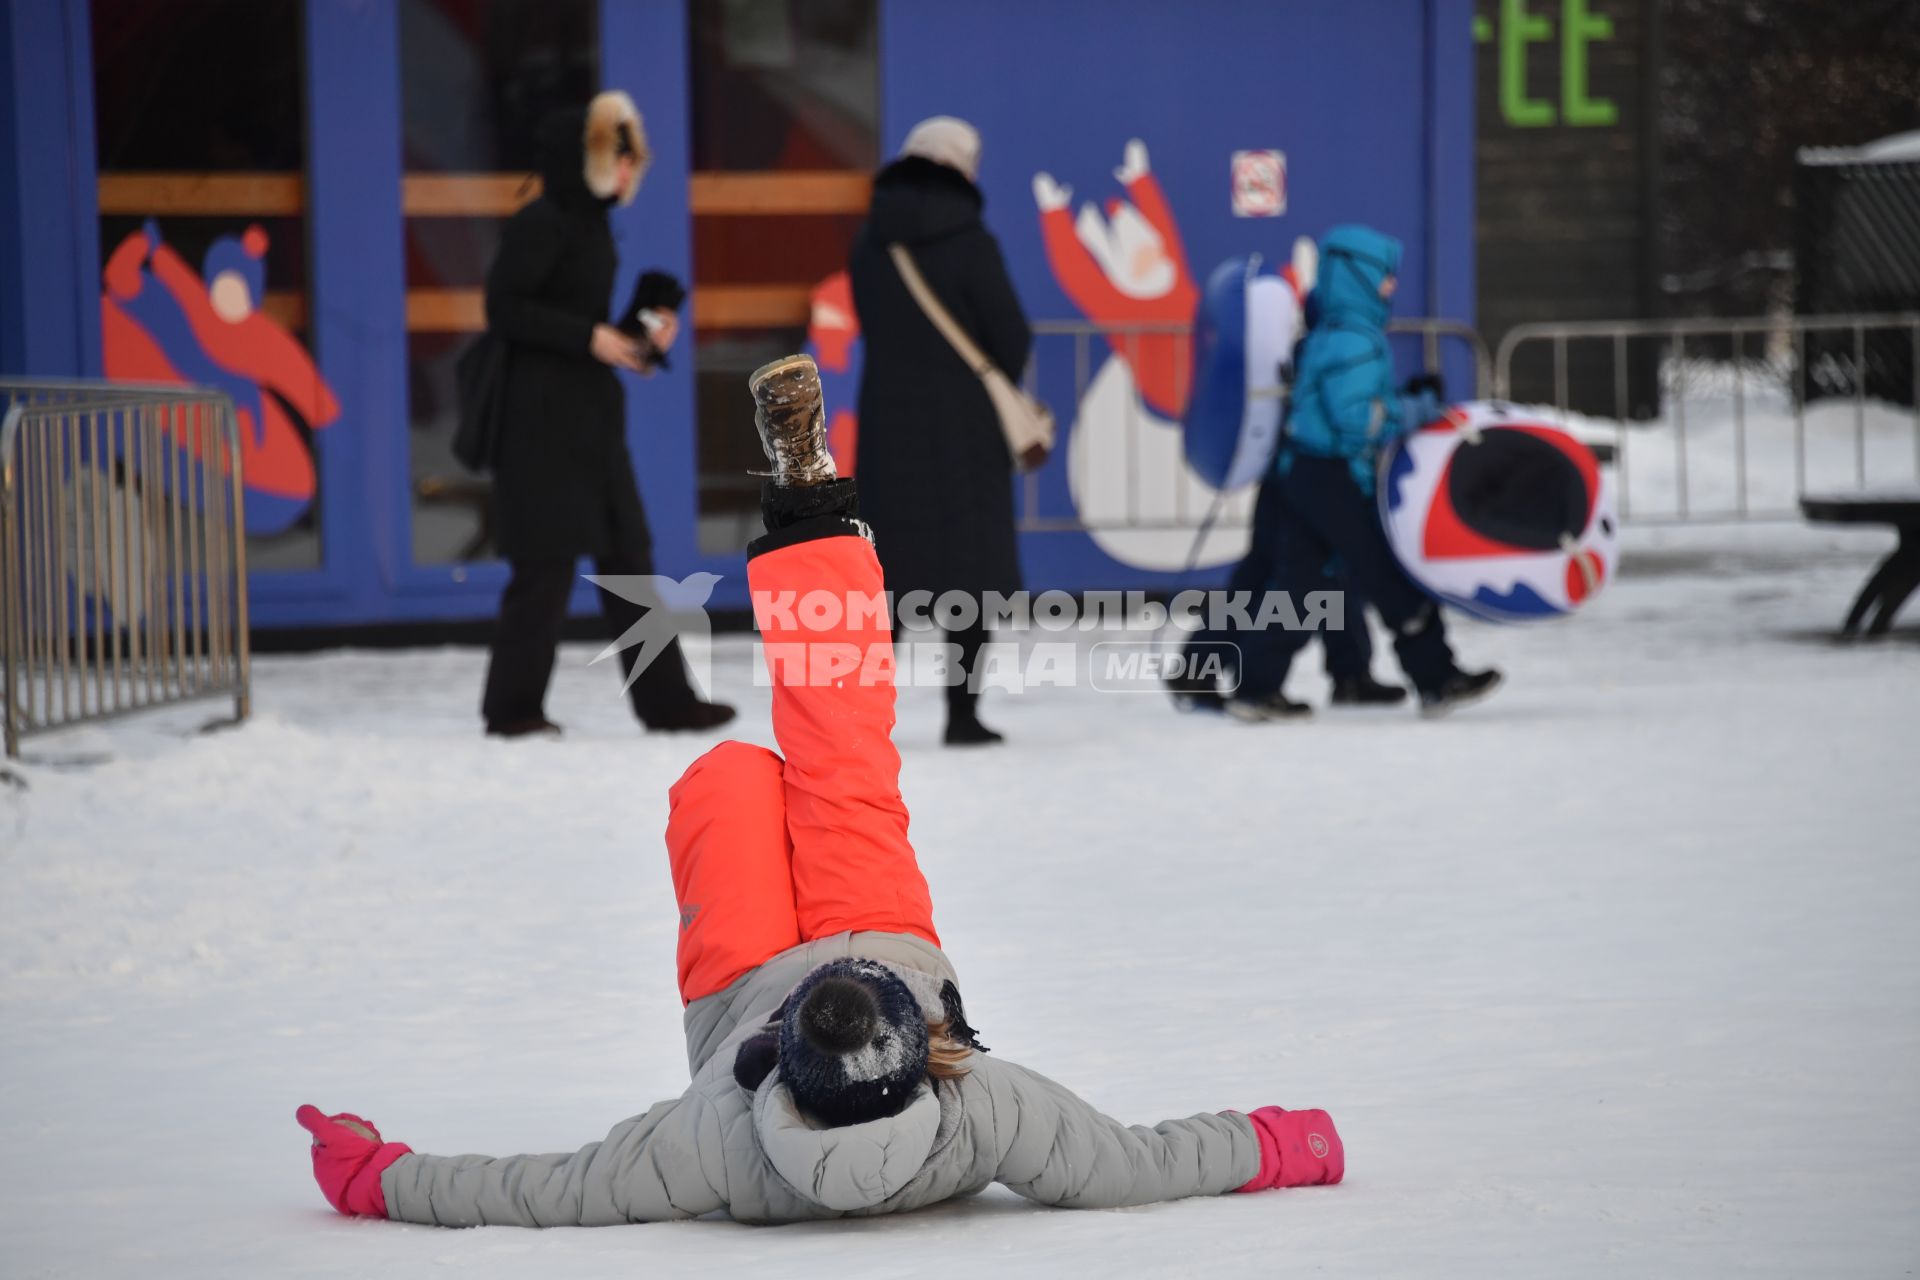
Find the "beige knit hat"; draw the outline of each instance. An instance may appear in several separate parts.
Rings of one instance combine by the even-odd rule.
[[[963,120],[948,116],[937,116],[923,120],[911,129],[900,151],[901,157],[914,156],[957,170],[970,181],[976,181],[981,151],[981,138],[974,126]]]

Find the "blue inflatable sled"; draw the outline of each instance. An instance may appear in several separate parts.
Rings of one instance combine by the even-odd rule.
[[[1258,480],[1270,462],[1280,434],[1284,404],[1284,375],[1301,330],[1301,307],[1292,284],[1280,274],[1262,271],[1260,255],[1229,259],[1210,274],[1193,325],[1193,381],[1183,425],[1186,460],[1200,478],[1225,493]]]

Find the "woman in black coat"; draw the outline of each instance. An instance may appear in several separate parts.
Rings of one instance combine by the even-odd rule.
[[[616,261],[607,208],[632,201],[649,158],[639,116],[626,93],[605,92],[586,109],[557,112],[540,126],[543,194],[511,218],[485,284],[488,329],[507,345],[503,420],[493,467],[498,546],[513,571],[501,603],[482,706],[488,734],[510,736],[557,731],[542,708],[578,558],[591,555],[601,576],[652,574],[650,539],[625,437],[624,395],[614,368],[649,372],[651,355],[671,345],[677,325],[667,314],[648,348],[606,323]],[[622,663],[634,712],[649,729],[706,728],[732,718],[732,708],[703,701],[692,687],[676,638],[665,646],[633,645]],[[648,607],[602,589],[603,610],[616,638],[646,616]],[[636,673],[629,666],[651,649],[653,659]]]
[[[900,156],[876,175],[870,211],[853,249],[849,272],[865,350],[858,408],[857,472],[863,516],[869,521],[895,607],[910,593],[1014,593],[1021,586],[1013,511],[1013,464],[995,411],[981,382],[925,316],[908,291],[889,254],[890,244],[904,244],[935,295],[994,363],[1016,381],[1028,361],[1030,328],[1008,278],[997,243],[981,221],[983,198],[974,181],[980,149],[978,134],[965,122],[939,116],[914,127]],[[979,722],[971,680],[987,631],[978,623],[948,633],[970,682],[947,686],[949,746],[999,742],[1002,737]]]

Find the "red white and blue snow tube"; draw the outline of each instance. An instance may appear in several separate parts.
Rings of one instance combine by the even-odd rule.
[[[1397,441],[1384,460],[1379,488],[1381,512],[1390,544],[1406,572],[1436,598],[1491,621],[1516,622],[1569,615],[1591,600],[1618,569],[1618,526],[1611,478],[1603,474],[1592,451],[1561,428],[1501,403],[1469,402],[1451,407],[1442,418]]]
[[[1290,359],[1299,326],[1299,305],[1292,286],[1280,275],[1261,272],[1259,257],[1230,258],[1210,275],[1196,314],[1193,332],[1193,378],[1183,425],[1186,458],[1197,475],[1217,490],[1232,491],[1259,479],[1271,461],[1281,427],[1281,369]]]

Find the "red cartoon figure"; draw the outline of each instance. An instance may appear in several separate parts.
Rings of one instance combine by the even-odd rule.
[[[1034,174],[1033,187],[1048,262],[1061,289],[1088,321],[1106,329],[1111,353],[1080,390],[1073,425],[1067,439],[1066,475],[1076,512],[1099,549],[1123,564],[1157,570],[1212,566],[1239,559],[1246,547],[1251,494],[1231,495],[1199,547],[1185,525],[1200,519],[1214,503],[1217,492],[1187,464],[1180,425],[1191,380],[1189,327],[1201,300],[1168,199],[1150,170],[1146,145],[1136,138],[1125,144],[1123,165],[1113,171],[1127,197],[1109,200],[1104,214],[1090,202],[1071,213],[1071,191],[1045,172]],[[1127,326],[1179,326],[1172,332],[1127,332]]]
[[[826,277],[812,290],[805,353],[815,358],[829,410],[827,444],[841,477],[853,476],[857,444],[857,402],[863,355],[863,342],[848,273],[843,270]]]
[[[157,224],[150,220],[116,247],[105,266],[102,308],[105,372],[110,379],[210,386],[231,396],[235,406],[247,492],[246,523],[249,534],[284,532],[308,511],[317,488],[314,458],[298,420],[310,431],[326,427],[339,417],[339,404],[299,341],[260,309],[264,293],[267,234],[255,224],[238,237],[221,237],[208,248],[200,274],[161,239]]]
[[[1123,165],[1113,172],[1128,196],[1108,200],[1104,216],[1091,202],[1083,204],[1077,217],[1070,214],[1071,191],[1045,172],[1035,174],[1033,185],[1047,256],[1059,286],[1088,320],[1106,326],[1190,324],[1200,296],[1169,203],[1149,167],[1146,144],[1135,138],[1125,145]],[[1177,419],[1184,411],[1190,378],[1184,334],[1122,333],[1109,334],[1110,345],[1132,368],[1135,383],[1146,405],[1162,418]]]

